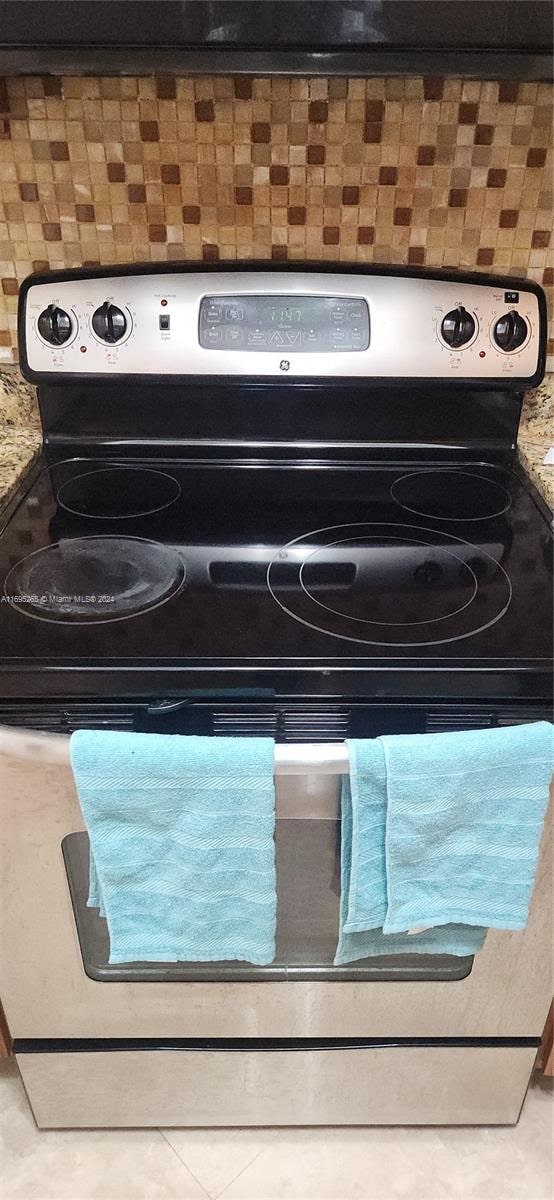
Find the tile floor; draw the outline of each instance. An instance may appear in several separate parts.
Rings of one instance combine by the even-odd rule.
[[[518,1126],[470,1128],[350,1128],[294,1129],[37,1131],[13,1063],[0,1064],[0,1200],[218,1200],[396,1200],[552,1200],[552,1086],[540,1076],[535,1076]]]

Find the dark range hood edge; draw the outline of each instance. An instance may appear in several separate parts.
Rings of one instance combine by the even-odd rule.
[[[543,0],[529,0],[523,5],[507,0],[486,4],[478,0],[460,8],[447,0],[318,0],[317,4],[296,0],[259,3],[245,0],[205,3],[201,0],[142,0],[137,6],[121,0],[108,4],[90,0],[24,0],[4,0],[0,5],[0,72],[7,74],[177,74],[326,76],[447,75],[474,78],[546,80],[552,78],[552,7]],[[294,41],[290,43],[291,9],[294,5]]]

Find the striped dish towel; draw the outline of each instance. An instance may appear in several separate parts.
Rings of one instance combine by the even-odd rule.
[[[473,954],[482,945],[486,928],[522,929],[527,919],[553,763],[552,725],[542,722],[509,728],[429,735],[386,736],[373,741],[349,740],[350,779],[344,782],[342,800],[342,872],[340,933],[335,962],[343,963],[373,954],[400,953]]]
[[[72,735],[70,746],[72,768],[91,846],[90,906],[96,906],[107,919],[110,941],[110,963],[137,961],[205,961],[238,960],[267,965],[275,958],[276,897],[275,849],[274,745],[272,739],[194,737],[80,730]]]

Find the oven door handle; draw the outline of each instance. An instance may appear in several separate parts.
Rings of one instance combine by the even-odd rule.
[[[345,742],[327,743],[296,743],[274,744],[275,775],[346,775],[349,770],[348,748]],[[69,736],[26,729],[0,726],[0,756],[38,763],[48,763],[69,766]]]

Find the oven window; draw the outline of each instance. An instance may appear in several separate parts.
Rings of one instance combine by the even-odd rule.
[[[89,859],[88,835],[84,832],[70,834],[61,842],[84,968],[88,977],[101,982],[220,981],[358,981],[455,981],[469,976],[474,957],[417,954],[374,957],[341,966],[333,966],[338,934],[340,889],[340,825],[335,780],[304,782],[301,789],[294,786],[294,777],[289,777],[277,798],[276,845],[277,887],[277,951],[274,963],[261,967],[242,962],[178,963],[141,962],[110,965],[107,925],[96,909],[87,908]],[[291,815],[300,808],[303,816]]]

